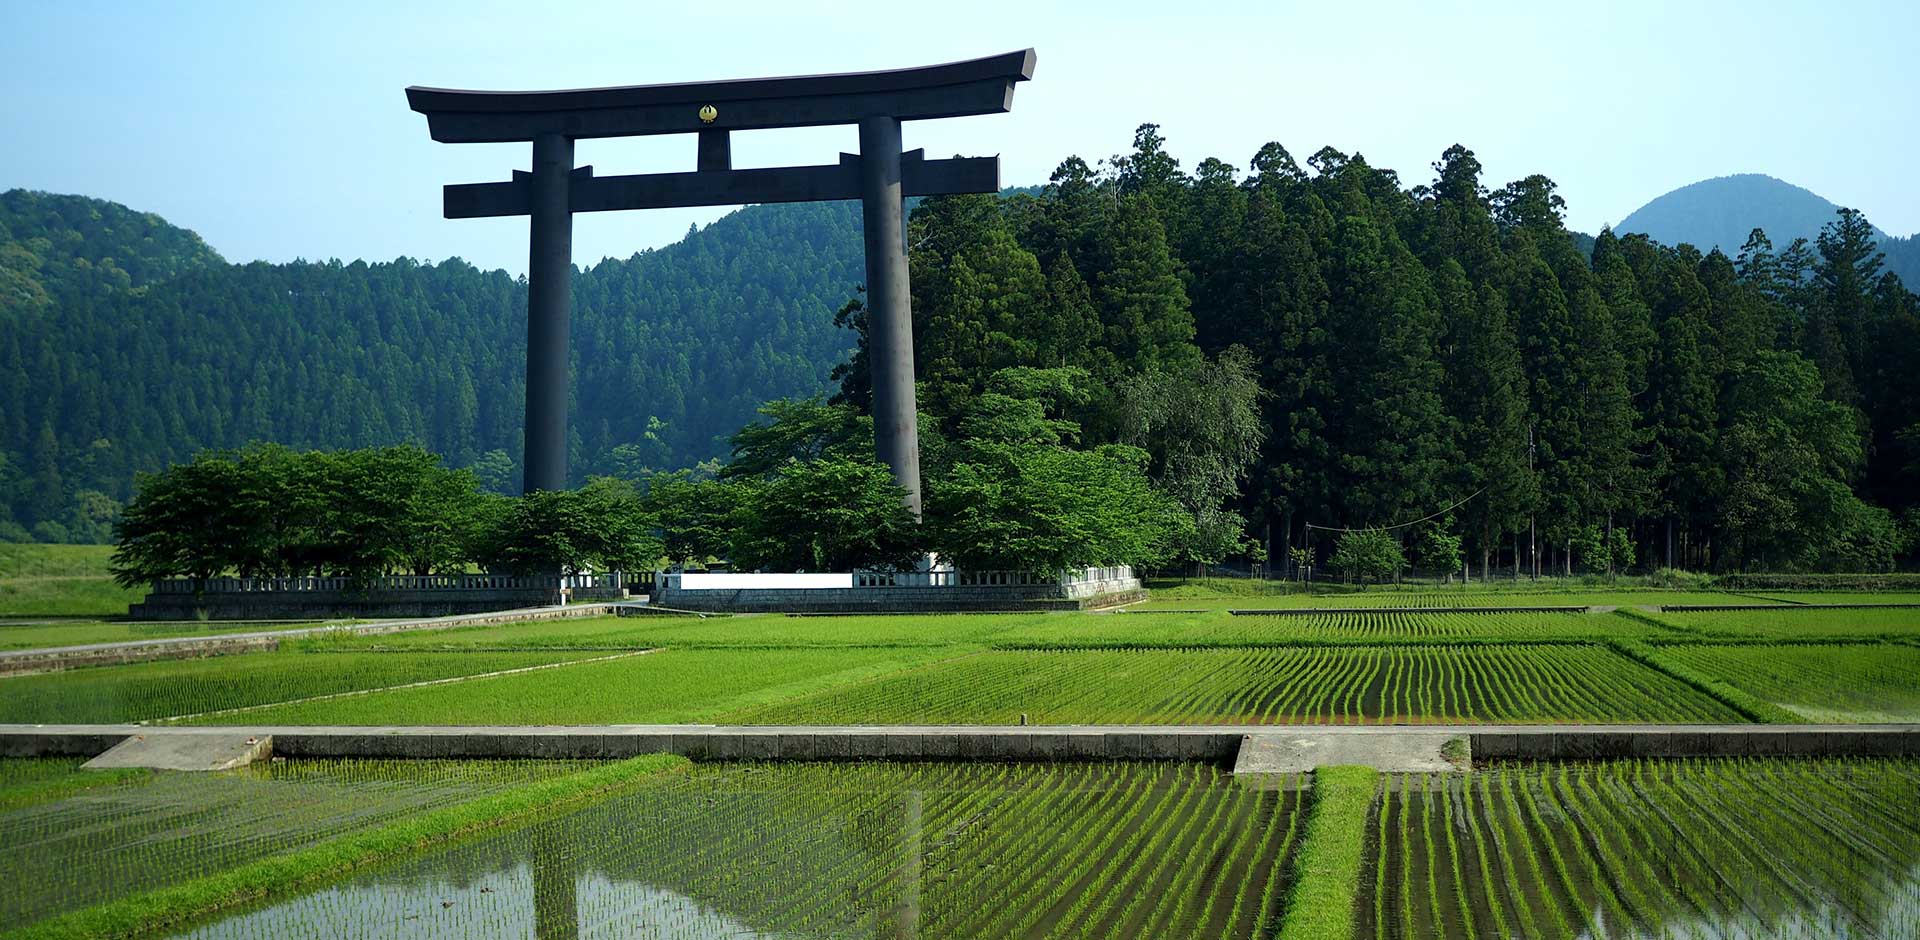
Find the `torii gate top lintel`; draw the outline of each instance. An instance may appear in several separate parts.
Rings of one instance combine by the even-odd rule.
[[[901,120],[933,119],[1010,111],[1014,83],[1031,79],[1037,55],[1028,49],[994,56],[915,68],[795,76],[544,91],[477,91],[414,86],[406,89],[410,108],[427,116],[432,139],[446,143],[531,141],[543,133],[559,133],[575,139],[856,123],[864,117],[889,116]],[[708,118],[699,109],[711,106],[714,113]]]

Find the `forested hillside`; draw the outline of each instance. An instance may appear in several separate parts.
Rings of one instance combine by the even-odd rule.
[[[191,233],[111,202],[14,190],[0,200],[0,508],[0,538],[101,540],[136,471],[157,469],[204,449],[267,439],[299,447],[348,447],[412,440],[476,470],[498,490],[517,490],[524,374],[524,282],[456,260],[228,265]],[[724,452],[723,440],[770,398],[815,392],[851,343],[831,317],[862,280],[857,206],[806,203],[737,212],[671,246],[594,266],[576,275],[573,331],[576,368],[575,475],[688,465]]]
[[[915,317],[924,405],[952,431],[994,370],[1016,365],[1085,367],[1108,388],[1075,415],[1090,435],[1148,445],[1160,483],[1178,488],[1232,462],[1204,460],[1216,394],[1190,395],[1169,415],[1177,433],[1139,433],[1139,388],[1215,387],[1197,364],[1244,347],[1263,388],[1264,442],[1233,502],[1280,560],[1310,535],[1321,558],[1336,529],[1434,522],[1394,531],[1412,545],[1437,534],[1463,536],[1471,560],[1569,570],[1646,565],[1873,568],[1905,552],[1920,475],[1920,300],[1884,267],[1872,226],[1857,212],[1837,212],[1813,244],[1747,239],[1736,257],[1602,231],[1588,256],[1563,225],[1563,201],[1544,175],[1490,188],[1470,150],[1454,146],[1439,158],[1432,182],[1410,187],[1358,156],[1322,148],[1302,166],[1277,143],[1261,148],[1246,172],[1212,158],[1186,173],[1147,124],[1130,152],[1096,168],[1069,158],[1038,197],[930,199],[913,220]],[[852,375],[847,397],[859,401],[860,376]]]

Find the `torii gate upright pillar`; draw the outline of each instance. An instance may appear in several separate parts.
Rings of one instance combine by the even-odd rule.
[[[877,458],[888,467],[916,516],[922,507],[903,198],[999,190],[998,157],[927,159],[922,151],[902,152],[901,121],[1002,113],[1011,110],[1014,85],[1032,78],[1036,55],[1029,49],[978,59],[910,69],[693,83],[521,92],[407,88],[410,107],[427,116],[432,139],[449,143],[532,142],[533,166],[505,182],[448,185],[444,190],[444,213],[449,219],[530,215],[527,387],[524,490],[562,490],[567,482],[572,213],[652,208],[862,199],[864,213],[869,345]],[[857,124],[861,150],[832,164],[744,169],[731,167],[731,131]],[[663,134],[696,134],[695,171],[597,177],[589,167],[574,168],[574,140]]]
[[[566,489],[568,475],[568,409],[570,393],[571,223],[569,184],[574,161],[574,140],[556,133],[544,133],[534,138],[530,194],[530,250],[528,276],[527,368],[523,492]]]
[[[868,305],[868,336],[877,458],[891,469],[896,484],[906,491],[906,504],[917,518],[922,510],[910,290],[903,221],[904,207],[901,180],[901,129],[899,120],[886,116],[864,118],[859,125],[860,158]]]

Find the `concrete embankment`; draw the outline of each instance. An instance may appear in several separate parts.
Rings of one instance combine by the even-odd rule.
[[[272,738],[274,755],[292,758],[622,758],[650,752],[676,753],[697,760],[1189,760],[1234,765],[1243,747],[1272,738],[1330,738],[1327,754],[1364,743],[1367,737],[1467,738],[1472,760],[1556,760],[1604,758],[1920,756],[1920,724],[1895,725],[1707,725],[1215,726],[722,726],[700,725],[545,726],[277,726],[163,727],[128,725],[0,725],[0,756],[96,756],[132,736],[209,735]]]

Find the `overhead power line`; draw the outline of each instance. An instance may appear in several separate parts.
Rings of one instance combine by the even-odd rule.
[[[1303,524],[1306,529],[1337,532],[1374,531],[1387,531],[1420,524],[1447,514],[1483,494],[1488,488],[1484,486],[1477,491],[1447,507],[1421,518],[1407,522],[1384,526],[1362,527],[1356,528],[1323,526],[1310,523]]]

